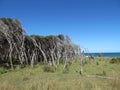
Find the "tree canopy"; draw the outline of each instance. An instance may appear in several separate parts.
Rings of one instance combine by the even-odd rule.
[[[16,65],[20,65],[23,67],[29,65],[33,66],[35,64],[39,62],[44,62],[45,64],[49,64],[49,62],[51,62],[53,66],[57,67],[57,63],[58,65],[59,63],[60,58],[66,58],[64,57],[70,58],[75,56],[75,54],[77,55],[79,48],[80,47],[73,43],[72,42],[69,36],[65,36],[61,34],[59,35],[42,36],[38,35],[32,35],[28,36],[25,31],[22,27],[21,22],[17,19],[5,18],[1,18],[0,21],[0,64],[1,66],[10,67],[13,69],[15,66]],[[70,61],[69,59],[68,61]]]

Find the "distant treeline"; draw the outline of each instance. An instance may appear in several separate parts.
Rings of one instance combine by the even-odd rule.
[[[9,67],[7,68],[15,69],[13,68],[17,65],[21,65],[19,66],[24,67],[30,65],[33,67],[33,65],[39,63],[37,62],[42,62],[45,64],[50,64],[54,66],[55,68],[58,65],[61,59],[61,58],[65,58],[65,65],[67,65],[67,63],[71,61],[71,59],[79,55],[80,53],[80,47],[73,43],[72,42],[69,36],[65,36],[61,34],[60,35],[52,36],[54,35],[48,36],[44,36],[34,35],[28,36],[23,28],[22,29],[21,22],[17,19],[5,18],[1,18],[0,21],[0,66]]]

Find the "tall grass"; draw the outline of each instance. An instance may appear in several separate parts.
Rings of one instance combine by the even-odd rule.
[[[69,68],[69,69],[68,73],[63,73],[63,69],[64,65],[62,64],[60,64],[55,72],[48,72],[44,71],[44,67],[47,67],[42,64],[39,64],[32,68],[29,67],[21,69],[17,69],[17,70],[4,73],[0,74],[0,90],[119,90],[120,88],[120,64],[111,64],[109,63],[110,59],[101,59],[97,58],[93,61],[88,61],[87,59],[83,68],[83,72],[84,72],[82,76],[79,74],[80,69],[80,65],[78,61],[74,62]],[[97,74],[106,77],[112,77],[116,79],[108,79],[96,77],[88,77],[85,75],[95,75]],[[98,63],[100,64],[97,64]],[[48,67],[47,68],[48,70]]]

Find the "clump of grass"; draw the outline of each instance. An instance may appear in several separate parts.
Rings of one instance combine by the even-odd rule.
[[[103,69],[102,73],[99,73],[95,75],[102,76],[106,76],[106,73]]]
[[[36,85],[32,85],[31,90],[38,90]]]
[[[0,74],[3,74],[7,72],[8,70],[2,67],[0,67]]]
[[[43,67],[43,71],[46,72],[55,72],[55,67],[49,65],[46,65]]]
[[[65,74],[69,73],[69,69],[64,69],[63,72]]]
[[[96,62],[96,65],[99,65],[99,62]]]
[[[103,76],[106,76],[106,73],[103,69],[102,75],[103,73]]]
[[[24,76],[23,81],[25,81],[29,80],[29,77],[25,77]]]
[[[20,65],[17,65],[15,68],[15,70],[20,70],[21,69]]]

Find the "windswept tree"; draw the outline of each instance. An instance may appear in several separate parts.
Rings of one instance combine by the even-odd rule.
[[[69,36],[66,36],[66,37],[63,35],[62,34],[54,36],[53,35],[47,36],[32,35],[30,36],[26,35],[26,34],[19,20],[15,19],[6,18],[2,18],[1,20],[0,18],[0,64],[5,66],[11,67],[11,69],[13,69],[15,65],[19,65],[23,67],[29,65],[31,65],[31,67],[35,66],[33,65],[39,62],[44,62],[44,64],[49,64],[56,68],[59,64],[61,58],[65,58],[65,62],[64,67],[65,68],[73,61],[73,57],[78,56],[79,54],[79,46],[75,45],[71,40]]]
[[[8,45],[5,51],[7,50],[8,52],[8,56],[6,56],[8,60],[9,58],[9,62],[11,66],[11,69],[13,69],[13,60],[19,58],[20,63],[23,64],[24,60],[25,62],[24,56],[25,58],[24,54],[25,56],[24,49],[24,45],[25,31],[22,29],[21,24],[19,21],[20,20],[14,19],[15,20],[3,18],[1,19],[0,20],[0,32],[6,41],[7,46]],[[3,47],[1,48],[4,48],[4,45],[2,45]]]

